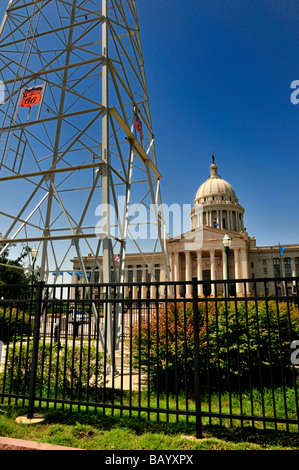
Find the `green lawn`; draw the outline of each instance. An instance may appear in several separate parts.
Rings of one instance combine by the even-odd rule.
[[[233,427],[229,427],[228,420],[220,422],[215,418],[210,422],[208,418],[203,418],[203,439],[196,439],[195,423],[192,417],[186,424],[186,418],[181,417],[177,420],[176,416],[170,415],[168,421],[166,416],[162,414],[158,423],[156,414],[152,413],[149,420],[145,413],[131,412],[124,411],[122,417],[117,409],[112,417],[110,410],[106,410],[106,415],[101,411],[86,411],[81,406],[81,411],[73,410],[56,410],[49,408],[43,411],[44,422],[35,425],[21,424],[16,423],[16,416],[26,415],[27,410],[14,406],[2,405],[0,416],[0,436],[4,436],[91,450],[105,450],[109,451],[118,450],[180,450],[184,451],[195,450],[299,450],[299,443],[298,426],[290,427],[290,432],[286,431],[284,426],[275,431],[270,423],[264,430],[262,423],[254,422],[254,427],[248,421],[242,429],[239,422],[233,423]],[[233,404],[235,397],[223,397],[222,401],[224,413]],[[203,402],[202,409],[208,411],[208,403]],[[245,410],[251,406],[249,402],[244,404]],[[164,404],[162,396],[160,403]]]

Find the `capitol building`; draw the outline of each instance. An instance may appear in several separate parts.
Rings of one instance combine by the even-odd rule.
[[[244,225],[244,208],[240,203],[234,189],[230,183],[221,178],[213,155],[209,178],[202,183],[195,194],[194,204],[190,213],[191,221],[191,230],[174,237],[167,239],[170,272],[172,281],[190,281],[194,275],[200,281],[209,281],[198,284],[198,296],[214,296],[224,291],[225,285],[215,281],[220,281],[228,278],[233,280],[290,277],[299,276],[299,244],[268,246],[257,246],[255,237],[249,235]],[[156,254],[151,266],[145,264],[144,258],[138,253],[126,253],[125,272],[125,282],[166,281],[165,270],[162,254]],[[241,296],[245,294],[250,294],[251,282],[237,282],[229,287],[231,296]],[[291,281],[284,286],[278,283],[276,287],[278,294],[293,294],[295,284]],[[80,269],[78,260],[76,257],[73,261],[73,282],[78,283],[83,281],[76,275]],[[191,296],[192,286],[187,284],[185,293],[183,293],[183,285],[178,285],[176,295],[184,295]],[[94,258],[90,255],[83,258],[87,272],[93,264]],[[228,239],[230,245],[227,254],[224,249],[223,242],[224,237]],[[96,274],[95,282],[101,282],[101,269]],[[273,294],[273,283],[269,283],[269,289],[267,293]],[[137,294],[135,286],[130,294],[134,299]],[[143,286],[142,297],[146,295],[147,286]],[[152,286],[150,296],[155,296],[155,287]],[[129,296],[129,291],[124,293]]]

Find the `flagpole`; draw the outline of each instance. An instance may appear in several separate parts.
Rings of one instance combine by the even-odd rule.
[[[279,250],[280,267],[281,273],[281,278],[285,277],[283,275],[282,256],[281,251],[282,247],[280,246],[280,242],[278,242]],[[282,293],[284,296],[284,284],[282,279]]]

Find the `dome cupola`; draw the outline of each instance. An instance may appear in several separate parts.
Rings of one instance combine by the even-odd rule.
[[[194,206],[191,212],[191,225],[192,229],[199,227],[200,221],[197,215],[201,212],[197,210],[202,205],[203,224],[211,227],[238,232],[244,228],[243,221],[244,208],[240,205],[233,187],[218,174],[218,167],[215,163],[215,158],[213,154],[212,159],[212,163],[210,167],[210,176],[197,190],[194,202]]]

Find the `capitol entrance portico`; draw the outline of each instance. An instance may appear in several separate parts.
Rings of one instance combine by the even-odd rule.
[[[196,276],[199,281],[226,280],[226,256],[222,244],[223,237],[227,232],[218,229],[216,235],[214,230],[210,231],[208,227],[204,227],[204,239],[202,249],[195,251],[184,249],[184,239],[169,241],[169,252],[171,272],[173,281],[191,281],[192,277]],[[243,237],[238,238],[236,235],[231,233],[232,241],[232,245],[228,254],[228,270],[230,279],[248,279],[248,259],[246,246],[246,242]],[[214,295],[224,290],[224,284],[211,284],[198,284],[198,295]],[[236,284],[236,294],[242,294],[242,283]],[[191,286],[187,286],[187,294],[191,295]],[[231,291],[231,296],[235,293]],[[210,235],[211,239],[207,239]]]

